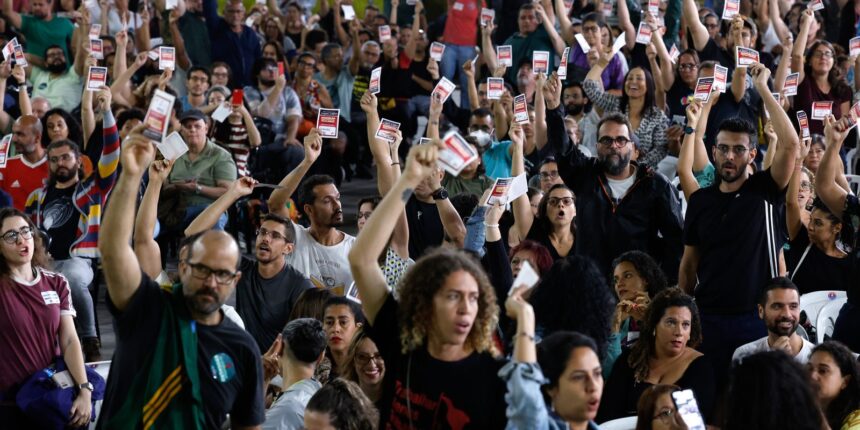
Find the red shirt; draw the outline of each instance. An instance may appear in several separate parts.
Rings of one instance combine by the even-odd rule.
[[[71,301],[69,284],[63,275],[38,268],[36,279],[30,283],[23,283],[8,277],[0,278],[0,364],[0,393],[15,385],[22,383],[30,376],[41,369],[47,367],[60,352],[58,339],[61,314],[76,316]]]
[[[13,205],[16,209],[23,211],[25,207],[28,196],[34,191],[44,186],[47,181],[49,174],[49,166],[47,162],[47,157],[43,157],[41,160],[34,164],[30,164],[22,155],[18,155],[9,159],[5,168],[0,169],[0,189],[8,193],[12,197]]]
[[[480,15],[483,2],[482,0],[448,0],[448,14],[443,35],[445,45],[455,45],[473,47],[477,45],[478,25],[478,19]]]

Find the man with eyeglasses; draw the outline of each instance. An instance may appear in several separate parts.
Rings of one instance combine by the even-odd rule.
[[[269,349],[289,319],[292,309],[302,292],[313,287],[307,278],[287,263],[286,259],[294,250],[296,240],[292,222],[287,218],[271,213],[265,215],[256,234],[254,258],[242,256],[239,267],[244,276],[237,282],[235,300],[236,310],[244,323],[245,328],[254,339],[261,351]],[[216,223],[220,215],[229,209],[236,201],[253,192],[256,181],[249,177],[242,177],[233,183],[227,191],[199,215],[186,230],[186,236],[194,233],[212,228]]]
[[[132,133],[124,142],[122,154],[123,170],[104,217],[104,232],[99,241],[108,293],[107,303],[116,327],[117,343],[98,426],[107,429],[148,425],[152,428],[192,427],[221,428],[229,415],[233,428],[258,428],[264,422],[263,380],[260,350],[250,335],[224,316],[221,306],[233,292],[241,276],[239,247],[231,236],[221,231],[207,231],[188,245],[186,258],[178,263],[181,282],[165,290],[144,274],[130,243],[135,215],[137,190],[144,173],[155,157],[155,145],[139,133]],[[159,404],[158,409],[146,405]]]
[[[32,97],[45,97],[53,108],[61,108],[69,112],[77,108],[81,101],[81,91],[83,87],[85,71],[84,67],[87,56],[86,50],[79,46],[76,52],[73,67],[69,69],[65,50],[57,45],[51,45],[44,53],[45,57],[43,62],[33,61],[27,69],[29,73],[29,80],[33,85]],[[77,30],[80,37],[87,38],[83,30]]]
[[[599,12],[593,12],[584,15],[582,25],[582,34],[592,49],[604,49],[601,32],[608,26]],[[568,77],[567,82],[582,82],[591,68],[587,56],[583,51],[580,45],[577,43],[573,45],[568,69]],[[601,74],[604,90],[619,90],[623,88],[625,76],[622,60],[617,53],[612,59]]]
[[[25,211],[33,220],[37,227],[46,232],[49,238],[47,249],[53,260],[54,269],[64,275],[68,280],[77,314],[75,321],[86,361],[100,361],[100,344],[97,336],[93,300],[88,288],[94,277],[89,259],[100,257],[96,246],[100,233],[101,213],[116,180],[120,143],[115,120],[110,109],[110,89],[105,89],[97,95],[100,110],[104,113],[103,145],[98,164],[90,175],[84,179],[80,150],[74,142],[67,140],[52,142],[47,149],[50,173],[47,185],[34,191],[29,197]]]
[[[572,145],[565,131],[561,103],[561,85],[555,74],[548,81],[544,89],[547,111],[547,143],[557,154],[559,173],[565,184],[572,189],[576,197],[576,229],[575,253],[594,259],[603,273],[610,273],[612,260],[625,251],[640,250],[654,257],[671,279],[677,270],[681,254],[681,233],[682,219],[678,194],[664,176],[631,160],[635,150],[631,126],[626,116],[619,114],[608,114],[598,123],[597,158],[586,157]]]
[[[713,154],[718,181],[712,186],[700,189],[691,196],[686,213],[684,233],[684,252],[679,273],[679,286],[696,298],[701,315],[704,343],[699,350],[709,356],[718,378],[724,376],[735,348],[766,335],[756,312],[760,288],[780,273],[779,253],[785,240],[780,232],[786,188],[793,171],[800,141],[786,113],[772,95],[767,86],[770,71],[759,63],[751,66],[755,84],[764,101],[779,142],[771,167],[751,175],[749,167],[757,152],[753,138],[757,129],[749,122],[739,118],[730,118],[720,123]]]
[[[314,377],[317,365],[323,357],[328,342],[321,321],[311,318],[301,318],[289,322],[283,330],[281,345],[276,351],[272,351],[272,357],[277,361],[277,365],[283,378],[282,385],[285,389],[283,393],[272,405],[266,413],[265,429],[274,430],[284,430],[304,428],[304,412],[309,400],[322,386]]]
[[[203,0],[203,13],[209,33],[212,49],[212,61],[224,61],[229,65],[233,75],[232,80],[233,87],[240,87],[248,85],[252,82],[251,70],[256,60],[262,56],[262,50],[259,35],[251,28],[245,25],[245,8],[241,1],[235,0],[228,0],[224,7],[224,17],[218,16],[216,0]]]
[[[206,68],[199,66],[193,66],[188,70],[186,82],[187,94],[181,97],[182,109],[184,111],[192,109],[201,109],[208,105],[205,95],[210,86],[210,80],[211,76],[209,72]]]

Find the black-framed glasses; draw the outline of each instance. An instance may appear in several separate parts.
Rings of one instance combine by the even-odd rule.
[[[18,242],[19,237],[29,241],[33,236],[33,229],[28,226],[26,226],[17,231],[13,230],[9,231],[2,235],[3,240],[8,244],[14,244]]]
[[[63,162],[67,162],[73,159],[73,154],[69,153],[64,153],[66,154],[62,154],[59,156],[53,156],[48,158],[48,161],[53,164],[56,164],[61,161]]]
[[[364,212],[358,212],[357,217],[357,219],[369,219],[372,213],[372,211],[366,211]]]
[[[608,147],[615,145],[622,147],[627,145],[631,141],[628,137],[622,136],[612,137],[614,136],[603,136],[598,139],[598,143],[603,146]]]
[[[696,64],[690,63],[686,63],[688,64],[680,64],[679,66],[679,70],[693,70],[697,69],[698,66]]]
[[[748,147],[741,145],[730,146],[723,144],[719,144],[715,146],[719,152],[724,155],[727,155],[731,150],[735,155],[740,156],[744,155],[749,149]]]
[[[371,354],[360,353],[355,355],[355,360],[358,365],[363,366],[367,365],[372,359],[377,365],[384,364],[383,358],[379,353]]]
[[[215,270],[203,264],[186,262],[186,263],[191,269],[192,276],[201,280],[207,280],[212,275],[214,275],[216,282],[223,285],[231,282],[237,277],[237,272],[232,272],[225,270]]]
[[[299,63],[298,61],[298,65],[306,67],[311,68],[315,67],[315,63],[306,62],[304,61],[300,61]]]
[[[555,179],[559,177],[559,174],[558,170],[551,170],[553,171],[548,171],[540,172],[539,175],[541,180],[546,180]]]
[[[282,235],[278,232],[269,230],[264,228],[259,228],[261,229],[256,230],[256,235],[259,236],[265,237],[267,236],[272,238],[272,240],[276,240],[281,239],[286,241],[286,237]]]
[[[555,197],[548,198],[548,205],[555,207],[560,207],[558,206],[563,205],[566,207],[572,206],[574,203],[574,197],[563,197],[559,198]]]

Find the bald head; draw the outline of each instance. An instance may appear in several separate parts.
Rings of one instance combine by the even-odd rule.
[[[233,237],[224,231],[214,230],[209,230],[203,234],[191,244],[187,258],[188,261],[196,261],[206,257],[207,255],[220,254],[220,256],[229,258],[228,262],[233,268],[238,268],[240,252],[238,245]]]
[[[23,115],[15,121],[15,125],[26,129],[31,132],[41,135],[42,131],[42,125],[40,120],[36,116],[30,115]]]

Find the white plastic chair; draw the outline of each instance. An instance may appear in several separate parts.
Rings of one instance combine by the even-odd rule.
[[[628,417],[616,419],[600,424],[599,427],[602,430],[635,430],[637,423],[637,416]]]
[[[850,188],[853,194],[856,195],[860,194],[860,175],[848,174],[845,176],[848,182]]]
[[[831,291],[818,291],[805,294],[800,297],[800,307],[801,311],[806,313],[807,319],[813,324],[817,323],[819,313],[824,306],[836,299],[847,298],[847,293],[844,291],[839,291],[833,290]],[[811,339],[809,340],[819,344],[818,339]]]
[[[818,315],[815,326],[817,331],[817,336],[820,344],[826,339],[831,337],[834,329],[836,320],[841,309],[847,302],[847,298],[839,298],[829,302],[823,307],[821,309]]]

